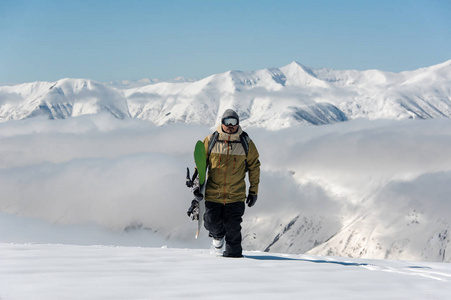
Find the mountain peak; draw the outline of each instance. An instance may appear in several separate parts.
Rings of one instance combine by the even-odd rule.
[[[291,63],[286,66],[293,66],[304,67],[304,65],[297,61],[292,61]]]
[[[320,87],[327,87],[327,83],[322,80],[318,78],[313,69],[305,66],[298,62],[294,61],[291,63],[281,68],[280,69],[287,79],[287,85],[315,86]]]
[[[301,69],[305,71],[310,70],[311,72],[311,68],[308,67],[296,61],[292,61],[291,63],[281,68],[292,69]]]

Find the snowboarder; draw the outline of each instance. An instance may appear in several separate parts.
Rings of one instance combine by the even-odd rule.
[[[229,109],[224,112],[221,120],[221,124],[214,133],[206,137],[203,142],[206,150],[208,173],[205,195],[205,203],[204,226],[209,232],[209,236],[213,238],[213,246],[219,250],[225,245],[224,257],[242,257],[241,234],[241,225],[246,203],[250,208],[256,203],[257,199],[260,171],[259,153],[254,143],[242,129],[239,124],[239,115],[233,110]],[[246,198],[246,188],[245,177],[247,171],[250,184]]]

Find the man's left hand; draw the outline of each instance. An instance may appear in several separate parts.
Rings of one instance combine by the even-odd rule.
[[[247,207],[251,207],[256,203],[257,199],[257,194],[255,194],[249,193],[247,198],[246,203],[249,206]]]

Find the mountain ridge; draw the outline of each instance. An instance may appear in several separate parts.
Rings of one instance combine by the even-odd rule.
[[[272,130],[307,124],[330,124],[359,118],[374,119],[425,119],[451,116],[451,60],[421,69],[396,73],[374,70],[357,71],[353,70],[316,69],[305,66],[295,61],[281,68],[269,68],[253,71],[229,71],[212,75],[197,81],[167,82],[153,83],[135,87],[121,88],[87,79],[76,79],[66,78],[53,82],[36,82],[0,87],[0,121],[18,120],[43,115],[51,119],[61,119],[88,114],[109,113],[120,119],[129,118],[143,119],[159,125],[178,123],[195,123],[214,127],[223,111],[228,108],[234,108],[241,115],[243,126],[266,128]]]

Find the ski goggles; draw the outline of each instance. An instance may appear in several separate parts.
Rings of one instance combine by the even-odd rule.
[[[231,117],[230,117],[223,119],[222,122],[225,126],[235,126],[239,124],[238,119]]]

